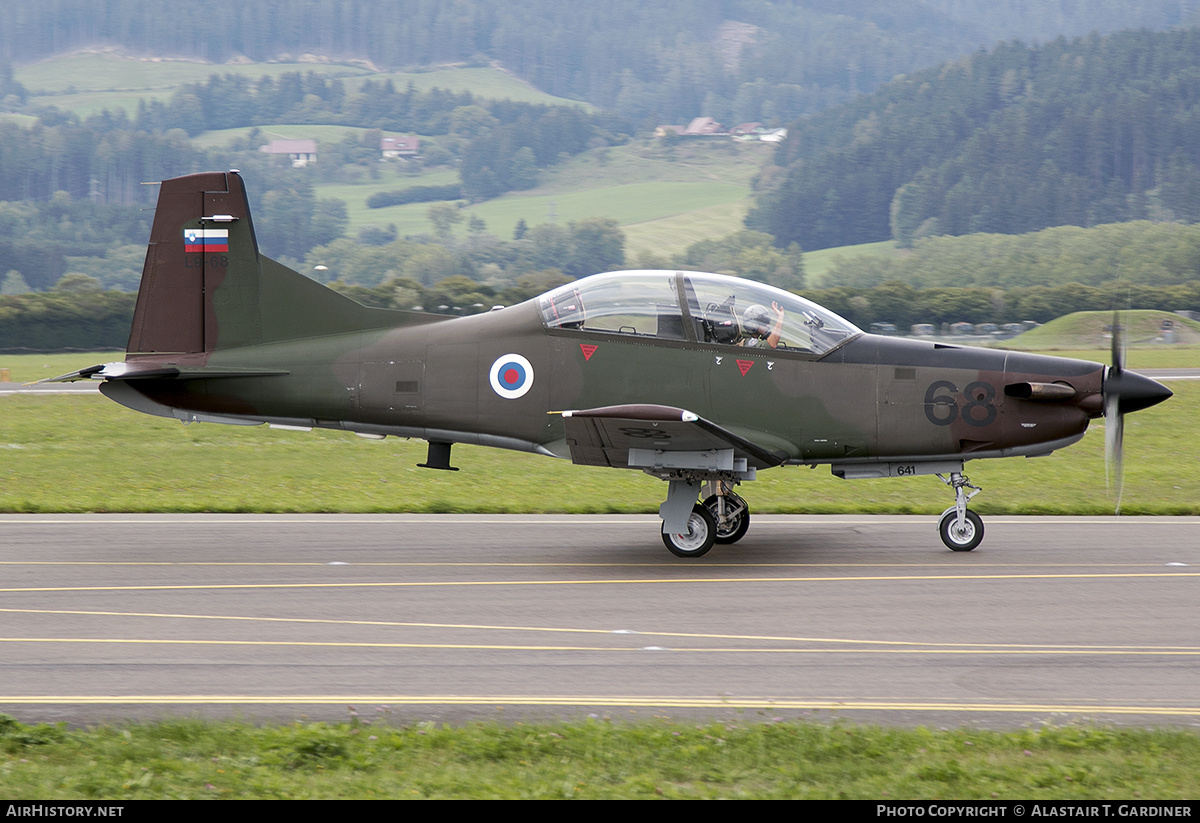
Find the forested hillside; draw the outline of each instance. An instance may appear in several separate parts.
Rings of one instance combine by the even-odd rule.
[[[780,245],[796,242],[808,250],[893,238],[906,245],[919,236],[981,232],[1015,234],[1058,225],[1090,225],[1148,218],[1200,220],[1200,29],[1156,33],[1144,30],[1069,40],[1061,37],[1041,47],[1013,43],[894,80],[874,94],[794,124],[776,159],[782,169],[763,177],[771,184],[748,219],[749,226],[773,234]]]
[[[498,64],[548,93],[587,101],[638,121],[674,122],[704,114],[726,122],[786,120],[872,90],[898,73],[932,65],[1003,39],[1040,39],[1141,27],[1155,29],[1196,22],[1196,0],[911,0],[905,3],[879,0],[612,0],[601,5],[554,0],[296,0],[287,3],[210,0],[195,14],[164,0],[7,0],[0,7],[0,62],[25,63],[84,47],[115,46],[140,54],[194,58],[220,63],[235,59],[264,61],[309,54],[331,59],[364,61],[381,68],[419,67],[450,63]]]
[[[508,221],[501,230],[470,210],[446,202],[407,211],[398,231],[385,209],[447,197],[473,204],[537,186],[574,156],[576,167],[607,168],[618,146],[646,146],[679,167],[691,166],[686,151],[718,146],[729,155],[744,149],[722,138],[649,140],[650,127],[706,115],[730,124],[789,124],[792,136],[758,177],[759,204],[748,222],[757,231],[736,231],[740,210],[713,237],[678,255],[638,249],[637,263],[727,271],[797,289],[805,281],[801,251],[893,238],[916,249],[911,262],[842,269],[825,282],[848,286],[828,293],[828,301],[861,322],[897,318],[895,297],[937,301],[947,318],[965,313],[1038,318],[1070,298],[1071,286],[1022,296],[1044,272],[1019,267],[1023,251],[1010,249],[999,273],[974,284],[969,296],[958,272],[997,272],[970,255],[991,253],[978,244],[945,253],[930,237],[1146,219],[1200,221],[1200,0],[614,0],[601,6],[559,0],[210,0],[201,13],[162,0],[8,0],[0,4],[0,295],[32,291],[55,292],[22,301],[9,301],[9,319],[29,335],[27,321],[87,305],[96,289],[136,289],[154,189],[142,183],[211,168],[241,168],[256,184],[251,189],[259,239],[268,253],[376,304],[476,311],[520,299],[562,279],[626,265],[623,223],[574,213],[559,226],[551,192],[547,224]],[[373,69],[404,69],[411,75],[444,66],[490,67],[598,108],[520,103],[405,81],[393,84]],[[76,87],[76,74],[51,89],[25,89],[11,67],[76,49],[113,49],[155,81],[130,89],[106,76],[94,89]],[[1194,237],[1165,263],[1142,246],[1074,279],[1107,294],[1105,283],[1155,259],[1178,285],[1171,299],[1194,302]],[[258,129],[346,127],[321,133],[320,161],[302,170],[258,150],[267,139]],[[422,140],[418,159],[380,157],[381,132],[415,133]],[[214,73],[163,82],[159,59],[212,60]],[[306,63],[344,61],[368,77],[240,63],[289,59]],[[120,95],[76,112],[45,105],[93,92]],[[349,233],[348,204],[383,208],[376,222]],[[202,132],[245,129],[217,140],[193,141]],[[395,185],[359,186],[394,175]]]

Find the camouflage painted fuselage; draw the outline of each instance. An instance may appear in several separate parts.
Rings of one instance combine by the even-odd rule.
[[[722,336],[717,316],[724,308],[736,328],[734,293],[749,282],[710,275],[664,272],[600,275],[581,282],[576,296],[651,287],[666,297],[646,302],[649,326],[636,317],[591,327],[600,306],[570,306],[554,295],[484,314],[454,318],[365,308],[259,254],[240,175],[216,172],[163,182],[126,361],[84,375],[107,378],[101,390],[117,401],[145,412],[191,420],[326,428],[513,448],[595,463],[578,455],[560,412],[635,405],[686,410],[753,446],[748,464],[756,469],[789,463],[893,464],[892,474],[907,473],[903,463],[1045,453],[1074,441],[1103,410],[1104,366],[1084,361],[867,335],[794,296],[755,285],[747,299],[773,303],[789,324],[777,349]],[[669,437],[648,430],[647,445],[669,447]],[[640,429],[628,426],[621,430],[636,438]]]
[[[535,302],[497,311],[436,322],[218,350],[197,359],[151,353],[131,356],[132,364],[167,366],[203,361],[205,371],[275,371],[267,376],[145,378],[125,382],[154,404],[188,415],[400,435],[449,442],[479,443],[568,456],[561,417],[547,412],[627,404],[652,404],[687,409],[769,450],[785,452],[787,462],[817,463],[986,457],[1037,452],[1037,446],[1078,437],[1102,410],[1100,396],[1105,368],[1097,363],[859,334],[818,359],[806,354],[544,327]],[[517,398],[502,397],[489,382],[489,369],[508,353],[519,353],[533,365],[528,392]],[[1005,395],[1007,385],[1066,384],[1076,391],[1070,402],[1048,402]]]

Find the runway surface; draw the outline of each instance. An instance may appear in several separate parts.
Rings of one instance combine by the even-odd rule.
[[[325,515],[0,515],[0,710],[27,722],[65,720],[76,723],[174,714],[284,719],[387,715],[395,721],[606,716],[620,719],[683,718],[844,717],[878,723],[1006,726],[1087,719],[1142,725],[1197,725],[1200,712],[1200,518],[985,518],[987,536],[976,553],[954,554],[940,546],[934,517],[858,516],[756,516],[746,539],[696,560],[677,560],[662,547],[653,516]]]

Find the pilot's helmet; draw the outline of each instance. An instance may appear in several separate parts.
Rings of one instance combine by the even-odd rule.
[[[753,337],[763,337],[767,335],[771,327],[771,316],[767,308],[759,304],[754,304],[744,309],[742,320],[743,333]]]

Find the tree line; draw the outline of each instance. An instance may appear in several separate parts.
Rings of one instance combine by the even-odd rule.
[[[427,287],[449,277],[462,277],[498,288],[495,293],[529,275],[552,270],[564,282],[598,272],[619,269],[625,265],[624,234],[614,220],[607,218],[586,218],[563,225],[547,223],[530,228],[518,226],[517,237],[507,241],[489,234],[481,220],[469,227],[465,238],[454,238],[451,230],[464,218],[454,203],[430,206],[429,213],[434,235],[392,239],[378,245],[364,244],[345,237],[308,251],[303,269],[321,274],[318,278],[371,289],[400,277]],[[411,308],[413,304],[395,304],[396,308]],[[373,297],[371,305],[381,305]]]
[[[128,339],[135,301],[134,293],[88,289],[82,292],[60,292],[0,296],[0,350],[21,351],[35,351],[124,349]]]
[[[673,258],[641,257],[640,267],[723,272],[773,284],[817,301],[865,329],[873,322],[892,322],[903,328],[915,323],[1048,321],[1072,312],[1120,309],[1200,310],[1200,226],[1141,222],[1084,229],[1062,227],[1023,236],[984,235],[932,238],[919,242],[911,252],[894,257],[856,258],[836,264],[824,278],[837,286],[805,290],[803,263],[798,251],[774,248],[769,235],[748,231],[698,242]],[[443,213],[431,213],[437,238],[395,240],[375,247],[340,239],[309,252],[305,267],[335,288],[367,305],[466,315],[526,300],[577,277],[624,266],[624,236],[612,222],[596,218],[559,226],[552,224],[521,228],[512,241],[500,240],[479,229],[458,240],[448,234],[458,209],[442,203]],[[102,293],[98,281],[83,274],[68,274],[47,294],[0,296],[0,348],[103,348],[123,346],[133,310],[133,294]]]
[[[917,241],[910,252],[885,256],[859,256],[838,261],[825,273],[824,282],[833,285],[807,295],[861,325],[877,322],[892,322],[903,327],[913,323],[1047,321],[1071,312],[1121,309],[1200,310],[1200,225],[1138,221],[1090,228],[1058,227],[1023,235],[980,234],[958,237],[932,237]]]
[[[1200,281],[1161,287],[1117,281],[1092,285],[1076,283],[1011,288],[957,287],[916,288],[899,281],[889,281],[873,288],[838,287],[808,291],[803,294],[865,329],[875,322],[890,322],[906,333],[912,324],[992,323],[1047,322],[1074,312],[1123,310],[1127,307],[1171,311],[1200,305]]]
[[[892,322],[903,330],[916,323],[992,322],[997,323],[1032,321],[1043,323],[1076,311],[1107,311],[1128,306],[1173,311],[1182,306],[1200,306],[1200,281],[1162,287],[1113,282],[1095,285],[1072,283],[1004,289],[980,287],[949,287],[918,289],[897,280],[871,288],[837,287],[799,292],[865,329],[873,322]],[[83,282],[84,290],[0,296],[0,350],[121,349],[127,341],[136,295],[126,292],[100,292]],[[331,286],[365,305],[421,310],[454,315],[479,313],[497,305],[513,305],[571,280],[559,268],[524,273],[510,283],[486,283],[455,273],[427,285],[409,276],[394,275],[372,286],[335,282]]]
[[[1037,286],[1057,287],[1069,283],[1095,285],[1118,281],[1153,287],[1183,284],[1200,280],[1200,225],[1138,221],[1087,228],[1057,227],[1023,235],[978,234],[959,237],[941,236],[918,240],[910,251],[895,255],[850,257],[834,263],[825,276],[825,282],[868,289],[889,281],[899,281],[918,289],[937,287],[983,287],[1007,289]]]

